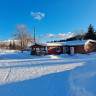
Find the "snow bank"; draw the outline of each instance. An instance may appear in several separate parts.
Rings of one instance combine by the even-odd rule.
[[[96,83],[96,52],[91,53],[90,55],[86,55],[85,58],[84,55],[80,56],[81,59],[81,57],[86,59],[85,61],[86,61],[84,65],[84,66],[76,68],[76,69],[71,71],[69,78],[69,87],[70,85],[69,92],[69,96],[96,96],[96,85],[95,87]]]

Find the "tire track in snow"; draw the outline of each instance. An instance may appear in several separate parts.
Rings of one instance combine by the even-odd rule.
[[[5,82],[9,80],[8,79],[12,70],[10,69],[8,74],[7,75],[5,79]]]

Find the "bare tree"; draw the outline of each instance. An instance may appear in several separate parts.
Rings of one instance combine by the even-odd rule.
[[[0,49],[9,49],[8,43],[7,45],[6,42],[2,42],[1,40],[0,45]]]
[[[87,32],[86,31],[82,29],[83,30],[76,30],[72,33],[74,33],[74,36],[79,35],[83,35]]]
[[[28,47],[29,44],[33,42],[33,38],[30,34],[30,32],[27,27],[27,26],[22,24],[18,24],[16,27],[15,32],[16,33],[12,34],[15,39],[19,41],[20,50],[23,52],[24,49]]]
[[[84,40],[84,36],[86,32],[86,31],[82,29],[83,30],[76,30],[73,32],[76,40]]]

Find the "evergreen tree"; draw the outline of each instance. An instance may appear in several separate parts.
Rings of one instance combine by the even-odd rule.
[[[12,49],[15,50],[16,48],[15,42],[13,41]]]
[[[95,35],[93,26],[90,24],[88,28],[88,33],[85,34],[85,39],[94,39],[94,37]]]
[[[9,49],[12,49],[12,44],[10,40]]]

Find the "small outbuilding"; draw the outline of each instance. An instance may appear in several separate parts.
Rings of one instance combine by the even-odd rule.
[[[31,47],[31,51],[35,50],[35,46],[36,48],[36,52],[45,52],[49,54],[49,55],[54,54],[68,54],[73,55],[78,53],[83,54],[85,53],[96,52],[96,41],[94,40],[76,40],[74,41],[61,42],[51,43],[37,43],[32,45]]]

